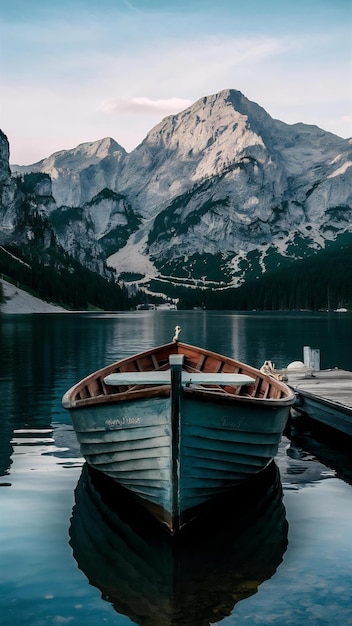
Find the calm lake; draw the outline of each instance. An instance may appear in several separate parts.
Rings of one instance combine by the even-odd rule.
[[[171,340],[177,323],[182,329],[180,340],[232,356],[259,367],[269,358],[280,368],[302,357],[304,344],[321,350],[321,367],[352,368],[352,314],[327,313],[244,313],[189,311],[143,311],[102,314],[0,315],[0,380],[1,402],[0,435],[0,620],[1,626],[83,626],[140,624],[144,626],[269,625],[282,626],[352,624],[352,450],[306,436],[292,441],[284,436],[275,463],[255,486],[255,503],[245,494],[234,496],[221,525],[215,521],[183,545],[171,545],[157,526],[149,526],[122,502],[114,504],[99,477],[90,473],[81,457],[68,413],[61,406],[62,395],[75,381],[110,362]]]

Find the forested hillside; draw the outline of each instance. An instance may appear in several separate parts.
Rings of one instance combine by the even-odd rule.
[[[42,255],[32,250],[25,250],[15,247],[0,247],[0,274],[4,278],[44,300],[55,303],[72,310],[88,310],[94,308],[105,310],[125,310],[135,306],[135,300],[129,298],[126,288],[117,284],[113,278],[109,280],[89,270],[67,255],[60,254],[56,248],[50,248],[42,252]]]
[[[180,302],[179,308],[187,309],[200,306],[215,310],[299,310],[303,309],[316,310],[333,310],[341,307],[352,308],[352,235],[347,233],[336,242],[333,242],[325,249],[306,259],[283,261],[280,268],[265,273],[262,277],[249,280],[240,288],[217,291],[175,287],[167,293],[171,297],[179,296]]]
[[[189,309],[196,307],[202,307],[212,310],[332,310],[342,307],[352,309],[352,263],[347,261],[352,258],[352,235],[346,234],[337,242],[331,243],[329,247],[306,259],[284,262],[280,268],[266,273],[261,277],[250,280],[240,287],[221,290],[186,288],[176,283],[168,287],[168,296],[179,299],[179,309]],[[133,308],[145,298],[140,292],[131,298],[123,285],[119,286],[114,279],[108,280],[85,268],[67,255],[61,256],[55,248],[46,250],[42,256],[14,247],[0,248],[0,272],[5,278],[45,300],[56,303],[73,310],[88,310],[92,308],[99,308],[103,310],[127,310]],[[154,280],[153,289],[157,290],[158,282]],[[149,302],[157,301],[150,296]],[[2,295],[0,284],[0,303]]]

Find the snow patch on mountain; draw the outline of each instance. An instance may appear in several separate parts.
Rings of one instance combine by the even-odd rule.
[[[25,291],[4,280],[0,280],[2,284],[4,295],[6,299],[6,303],[0,304],[0,312],[8,314],[18,314],[41,313],[57,313],[68,312],[61,307],[46,302],[36,297],[31,295]]]
[[[140,274],[143,278],[137,281],[137,282],[142,284],[157,276],[157,271],[154,265],[145,252],[147,242],[148,232],[139,231],[132,234],[123,248],[107,258],[107,265],[117,270],[118,274],[131,273]]]
[[[333,172],[330,174],[329,174],[327,178],[332,178],[345,174],[348,169],[352,167],[352,161],[347,161],[344,163],[338,168]]]

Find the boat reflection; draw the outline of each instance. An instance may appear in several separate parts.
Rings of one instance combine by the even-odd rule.
[[[218,623],[232,612],[236,603],[254,594],[261,583],[273,576],[282,559],[287,547],[287,524],[278,467],[273,463],[245,488],[238,489],[207,512],[203,520],[199,519],[178,537],[173,538],[168,534],[114,483],[106,477],[85,465],[75,491],[75,503],[72,514],[70,530],[70,542],[75,560],[92,585],[100,589],[103,599],[110,602],[118,613],[128,616],[135,623],[145,626],[203,626],[210,623]]]

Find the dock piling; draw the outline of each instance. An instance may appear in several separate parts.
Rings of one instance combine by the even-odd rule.
[[[304,361],[304,365],[308,368],[318,371],[320,370],[320,350],[318,349],[312,348],[309,346],[304,346],[303,351]]]

